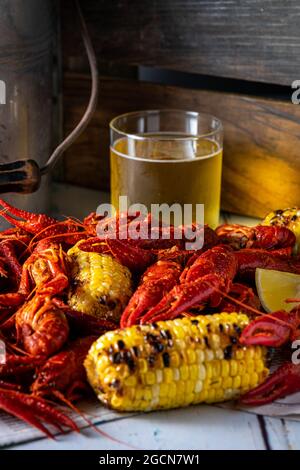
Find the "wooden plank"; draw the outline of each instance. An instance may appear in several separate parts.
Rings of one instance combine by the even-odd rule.
[[[265,420],[271,449],[274,450],[300,450],[300,423],[296,421],[279,419],[264,417]]]
[[[258,0],[165,0],[158,1],[120,0],[112,2],[101,0],[85,0],[82,4],[98,57],[113,62],[147,65],[209,75],[288,85],[296,78],[295,73],[300,67],[299,49],[300,45],[300,6],[298,0],[274,0],[265,2]],[[74,22],[71,17],[73,5],[71,1],[62,1],[64,39],[65,48],[65,62],[74,65],[82,62],[78,41],[74,40]]]
[[[265,446],[257,420],[256,415],[229,410],[225,410],[210,406],[202,405],[197,407],[146,414],[141,414],[135,417],[102,424],[100,428],[114,438],[123,442],[124,444],[118,443],[103,436],[99,437],[93,430],[88,430],[81,434],[72,433],[64,435],[62,439],[55,441],[47,440],[39,441],[12,447],[12,449],[22,449],[31,450],[43,448],[45,450],[80,449],[93,450],[129,450],[131,445],[139,449],[198,450],[217,450],[221,449],[248,450],[264,450]]]
[[[96,114],[88,128],[65,155],[65,176],[67,182],[92,188],[107,189],[109,185],[109,121],[119,114],[138,109],[179,108],[212,113],[223,120],[225,132],[222,206],[224,210],[255,217],[262,217],[270,210],[299,204],[300,198],[300,135],[299,131],[300,117],[300,107],[291,103],[217,92],[185,89],[155,84],[123,80],[106,79],[102,78],[100,82],[100,93],[99,104]],[[64,86],[64,99],[65,133],[70,131],[79,120],[83,113],[88,99],[90,82],[86,75],[66,74]]]

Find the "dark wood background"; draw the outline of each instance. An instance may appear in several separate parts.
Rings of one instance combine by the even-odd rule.
[[[291,82],[300,78],[300,6],[297,0],[267,0],[263,1],[253,0],[162,0],[158,1],[138,0],[86,0],[81,3],[96,50],[101,74],[99,106],[93,121],[77,143],[66,153],[60,177],[68,182],[101,189],[109,189],[109,141],[108,124],[111,118],[124,112],[141,109],[174,107],[212,113],[223,119],[225,131],[222,207],[228,211],[261,217],[269,210],[300,204],[300,107],[291,103]],[[87,64],[77,27],[72,0],[62,0],[61,5],[64,132],[71,130],[81,117],[88,99],[90,83]],[[138,78],[138,65],[193,73],[193,88],[141,82]]]

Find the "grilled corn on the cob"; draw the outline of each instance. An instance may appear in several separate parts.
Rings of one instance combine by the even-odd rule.
[[[135,326],[107,333],[100,337],[92,346],[85,361],[85,366],[89,382],[102,402],[114,409],[128,411],[139,410],[144,411],[185,406],[202,402],[212,403],[232,399],[253,388],[264,380],[268,373],[266,365],[266,350],[259,346],[243,347],[238,344],[239,334],[249,322],[247,315],[235,313],[221,313],[211,315],[171,320],[150,325]]]
[[[72,284],[69,294],[69,305],[73,308],[82,312],[88,314],[104,319],[118,321],[131,295],[131,274],[128,268],[122,265],[110,255],[82,251],[75,246],[68,251],[69,261],[70,259]]]
[[[296,244],[294,248],[294,254],[300,254],[300,208],[295,207],[290,209],[279,210],[269,213],[265,218],[262,223],[262,225],[275,225],[284,226],[288,228],[293,231],[296,237]]]

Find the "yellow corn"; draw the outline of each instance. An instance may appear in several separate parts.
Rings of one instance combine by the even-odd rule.
[[[69,250],[68,255],[70,261],[72,282],[68,302],[71,307],[81,312],[95,316],[99,318],[118,321],[122,312],[128,301],[131,295],[131,272],[110,255],[82,251],[75,246]]]
[[[158,409],[180,407],[203,402],[219,402],[235,398],[262,382],[268,374],[265,348],[258,346],[245,347],[238,344],[239,334],[250,321],[246,315],[238,313],[221,313],[191,318],[189,317],[161,322],[151,325],[135,326],[106,333],[93,344],[85,361],[85,366],[88,378],[100,401],[114,409],[128,411],[146,411]]]

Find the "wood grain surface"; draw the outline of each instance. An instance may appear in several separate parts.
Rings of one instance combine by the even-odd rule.
[[[107,189],[109,184],[109,121],[119,114],[139,109],[178,108],[211,113],[217,116],[223,121],[225,134],[222,198],[222,208],[232,212],[261,218],[269,210],[299,204],[300,198],[300,135],[299,131],[300,117],[300,107],[291,103],[217,92],[185,89],[169,86],[125,80],[115,80],[111,78],[100,78],[100,95],[98,109],[89,127],[65,155],[65,177],[68,182],[92,188]],[[64,114],[65,118],[64,129],[66,133],[72,129],[82,115],[88,99],[90,82],[86,75],[66,74],[64,86]]]
[[[160,0],[117,0],[113,1],[97,0],[84,0],[82,6],[99,60],[128,64],[141,64],[202,74],[286,85],[290,86],[300,68],[300,27],[300,5],[298,0]],[[75,37],[76,32],[72,18],[73,9],[71,0],[62,0],[63,36],[65,48],[65,64],[73,70],[83,66],[84,60],[80,43]]]

